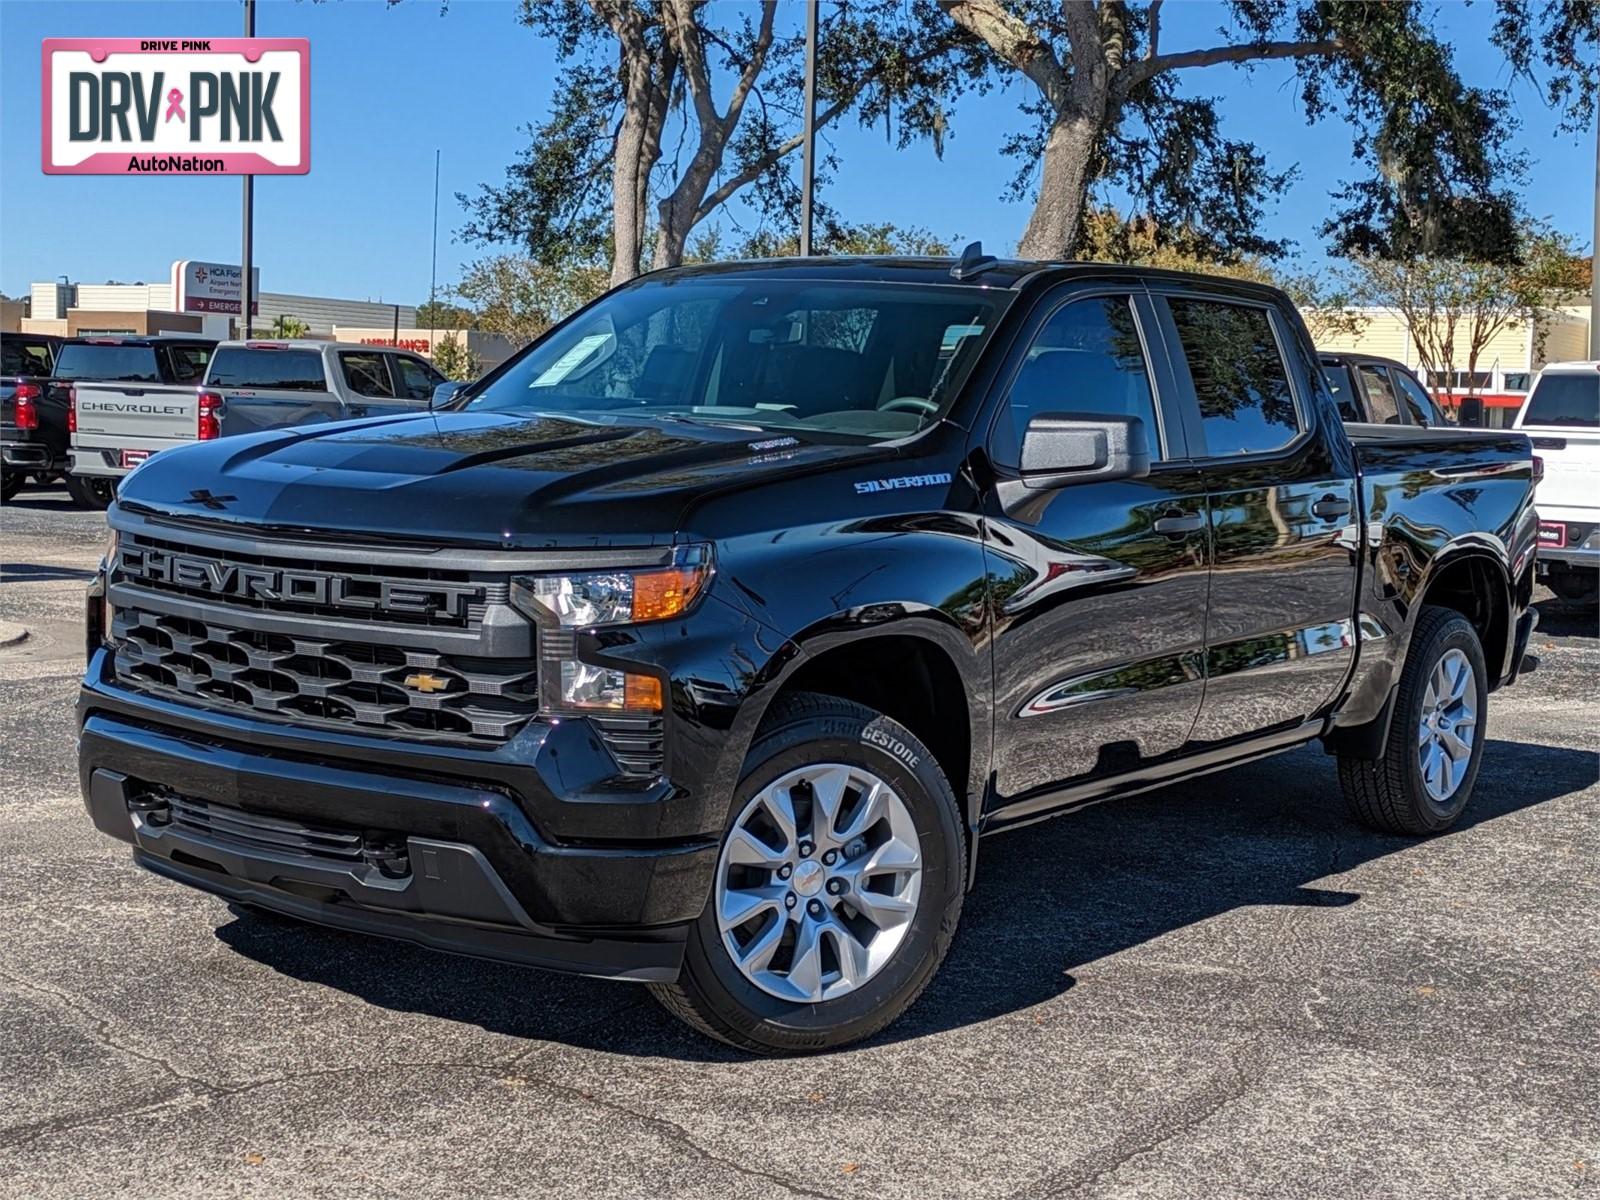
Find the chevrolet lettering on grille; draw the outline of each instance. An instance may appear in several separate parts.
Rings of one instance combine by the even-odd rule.
[[[454,618],[464,617],[469,604],[484,597],[482,586],[434,581],[415,581],[365,578],[353,579],[327,572],[228,563],[211,558],[166,552],[149,547],[123,546],[118,553],[118,568],[128,578],[242,599],[418,614],[437,613]]]

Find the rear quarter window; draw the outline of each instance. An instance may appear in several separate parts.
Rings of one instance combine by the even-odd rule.
[[[162,382],[155,346],[135,345],[82,343],[62,346],[56,365],[55,374],[57,378],[70,380],[120,382]]]
[[[251,388],[270,390],[328,391],[323,368],[322,356],[317,350],[265,349],[245,347],[224,347],[214,353],[206,380],[206,386],[221,388]]]

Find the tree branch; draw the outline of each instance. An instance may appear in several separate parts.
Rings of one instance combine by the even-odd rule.
[[[767,170],[800,147],[804,140],[802,131],[790,137],[753,161],[710,193],[697,209],[694,219],[696,223],[704,219],[740,189],[756,180]],[[860,94],[884,72],[874,69],[863,73],[854,86],[816,116],[815,129],[820,130],[848,110]],[[937,45],[924,53],[907,58],[901,65],[914,67],[937,58],[948,49],[943,45]]]
[[[988,45],[995,54],[1028,77],[1058,112],[1066,105],[1069,92],[1067,74],[1051,47],[1024,22],[994,0],[939,0],[940,7],[962,28]]]
[[[1314,41],[1268,42],[1210,48],[1149,57],[1124,67],[1116,76],[1114,87],[1119,97],[1126,96],[1133,88],[1164,71],[1229,63],[1241,63],[1303,57],[1331,56],[1346,50],[1346,44],[1340,39]]]
[[[1160,32],[1160,14],[1164,0],[1150,0],[1148,11],[1148,44],[1144,58],[1149,61],[1158,57]]]

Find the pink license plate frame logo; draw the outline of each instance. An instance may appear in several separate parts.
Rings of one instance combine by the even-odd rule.
[[[151,451],[147,449],[122,449],[121,454],[121,466],[126,469],[130,469],[143,463],[149,458]]]
[[[1538,545],[1547,548],[1565,548],[1567,544],[1567,527],[1563,522],[1545,522],[1539,523],[1538,532]]]
[[[41,53],[41,167],[45,174],[150,175],[284,175],[309,173],[311,157],[310,120],[310,45],[306,38],[210,38],[206,39],[44,38]],[[204,60],[235,58],[235,70],[246,71],[260,63],[264,54],[281,63],[285,54],[298,59],[298,83],[291,89],[298,111],[281,133],[298,135],[298,152],[288,162],[248,149],[224,149],[178,144],[167,129],[181,110],[180,128],[190,128],[187,113],[194,100],[188,78],[168,80],[158,89],[157,99],[163,118],[154,123],[164,145],[133,140],[77,158],[58,153],[58,72],[71,72],[73,63],[83,66],[82,54],[99,67],[111,61],[137,69],[138,61],[199,55]],[[126,113],[130,129],[137,129],[138,102],[131,99]],[[170,88],[175,86],[181,94],[174,111]]]

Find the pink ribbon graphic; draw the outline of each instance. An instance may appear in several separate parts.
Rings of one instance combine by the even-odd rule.
[[[168,94],[169,105],[164,120],[169,121],[175,116],[181,121],[186,121],[186,116],[182,106],[183,94],[180,89],[174,88]]]

